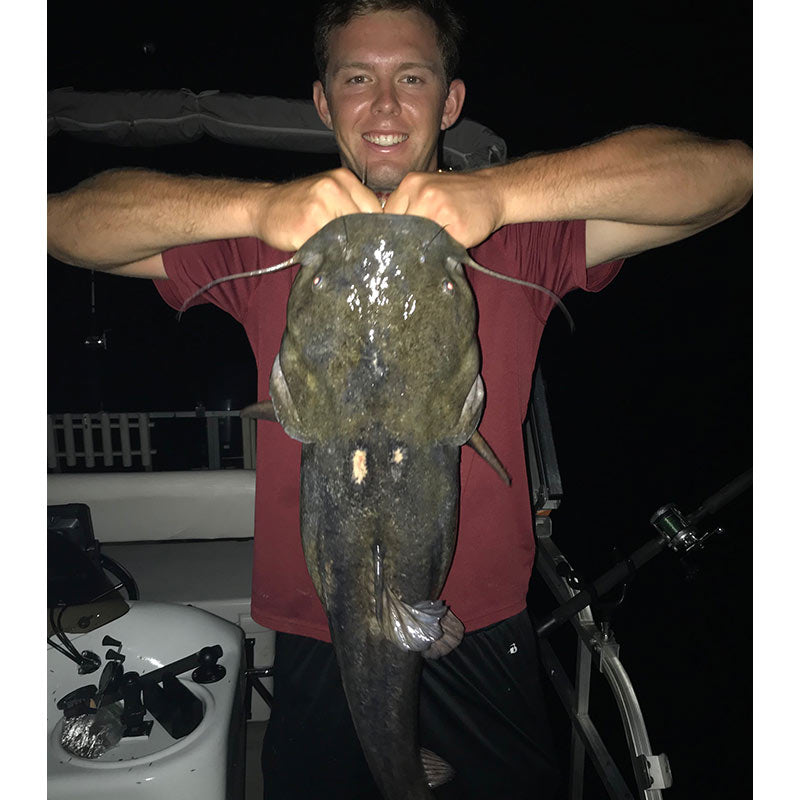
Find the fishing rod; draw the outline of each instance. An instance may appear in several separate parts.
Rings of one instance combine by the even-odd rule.
[[[702,532],[698,529],[697,524],[708,515],[717,512],[752,485],[752,467],[727,484],[708,498],[693,512],[684,516],[673,502],[662,506],[651,516],[650,523],[658,530],[658,535],[640,547],[556,609],[535,629],[538,636],[547,636],[580,611],[604,596],[613,588],[634,574],[645,564],[666,548],[685,554],[702,548],[710,537],[723,532],[722,528],[718,527]]]

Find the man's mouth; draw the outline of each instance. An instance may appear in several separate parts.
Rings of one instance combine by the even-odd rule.
[[[370,143],[383,147],[387,147],[401,143],[405,141],[409,138],[407,134],[363,134],[363,138]]]

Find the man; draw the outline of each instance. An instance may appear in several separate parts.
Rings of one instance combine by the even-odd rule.
[[[459,174],[438,174],[438,134],[457,120],[466,96],[463,82],[454,77],[459,25],[443,2],[361,1],[326,5],[318,25],[316,47],[320,76],[312,91],[321,120],[335,132],[343,168],[283,184],[175,177],[140,171],[107,172],[49,200],[48,250],[66,263],[154,279],[164,298],[176,308],[197,288],[222,274],[279,263],[332,218],[359,211],[401,213],[431,217],[468,248],[477,262],[544,285],[561,295],[576,287],[596,291],[608,283],[620,268],[620,259],[685,238],[732,215],[748,201],[751,189],[751,153],[743,143],[709,141],[682,131],[651,127],[628,131],[567,152],[529,157],[500,167]],[[557,781],[536,671],[536,645],[524,607],[533,556],[531,520],[524,479],[508,489],[468,451],[462,459],[462,499],[458,547],[442,596],[467,629],[467,637],[452,654],[425,669],[422,691],[421,740],[455,767],[456,778],[441,790],[441,797],[492,797],[551,796]],[[376,796],[348,720],[322,611],[302,561],[296,505],[300,450],[276,425],[262,424],[259,429],[253,619],[278,630],[275,701],[264,749],[266,797]],[[525,474],[520,430],[539,340],[552,304],[545,296],[471,272],[479,313],[479,335],[488,400],[481,428],[512,476]],[[259,366],[259,398],[267,397],[269,371],[285,322],[285,303],[293,275],[283,273],[254,280],[228,282],[209,292],[208,298],[243,322]]]

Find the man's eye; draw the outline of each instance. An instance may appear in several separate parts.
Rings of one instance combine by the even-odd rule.
[[[350,77],[347,81],[347,83],[352,84],[362,84],[366,82],[367,78],[365,75],[357,75]]]
[[[402,82],[412,85],[420,84],[423,82],[421,77],[416,75],[407,75],[402,78]]]

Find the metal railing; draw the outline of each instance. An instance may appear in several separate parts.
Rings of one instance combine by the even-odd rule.
[[[239,410],[208,411],[203,408],[190,411],[47,414],[47,429],[48,471],[58,472],[66,470],[113,468],[137,468],[149,471],[159,468],[158,459],[153,459],[160,451],[152,446],[154,426],[168,420],[190,420],[205,419],[205,430],[207,461],[201,467],[209,469],[223,469],[223,461],[240,463],[243,469],[255,469],[256,431],[255,420],[240,417]],[[220,433],[221,424],[230,424],[234,420],[241,420],[241,455],[223,456]]]
[[[538,630],[542,664],[571,722],[571,740],[568,795],[569,800],[582,800],[584,796],[584,767],[588,755],[609,797],[616,800],[662,800],[662,790],[671,787],[672,776],[667,755],[652,752],[642,712],[631,682],[619,658],[619,647],[609,626],[596,626],[590,608],[586,607],[568,619],[577,635],[577,649],[574,672],[574,684],[560,662],[553,644]],[[535,512],[536,558],[534,568],[561,607],[579,592],[569,581],[574,575],[566,559],[552,539],[551,511],[559,507],[563,492],[542,374],[538,367],[535,373],[529,411],[524,427],[532,505]],[[605,677],[619,709],[637,789],[634,794],[613,758],[589,714],[589,705],[593,665]]]

